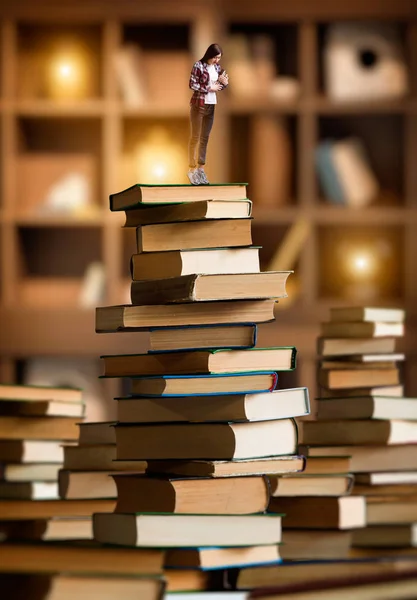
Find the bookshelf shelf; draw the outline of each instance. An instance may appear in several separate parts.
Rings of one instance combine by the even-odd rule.
[[[44,0],[34,4],[23,0],[16,7],[0,8],[0,324],[0,373],[3,379],[17,374],[16,361],[34,355],[67,355],[96,356],[102,353],[139,351],[144,338],[141,334],[95,335],[93,310],[82,310],[78,303],[85,268],[93,261],[102,261],[106,272],[106,304],[123,303],[127,299],[129,259],[135,248],[133,231],[123,230],[124,216],[108,211],[108,194],[137,182],[150,147],[159,148],[151,133],[159,127],[168,135],[171,159],[185,165],[182,183],[186,182],[189,100],[188,78],[191,64],[214,39],[225,46],[224,66],[228,71],[232,51],[225,42],[229,33],[250,36],[271,35],[276,43],[275,64],[277,75],[293,78],[298,84],[298,94],[286,101],[263,96],[238,96],[232,87],[221,96],[209,148],[208,172],[212,181],[249,181],[249,196],[253,201],[253,243],[263,245],[261,256],[264,269],[272,257],[279,241],[301,218],[311,223],[311,232],[298,257],[289,288],[290,298],[277,306],[276,324],[260,328],[259,342],[264,345],[297,345],[300,354],[299,385],[308,385],[314,395],[314,359],[318,322],[327,318],[328,307],[348,302],[332,284],[337,265],[329,259],[335,258],[335,236],[342,240],[360,229],[370,244],[377,233],[386,235],[394,251],[384,264],[388,283],[373,304],[403,306],[408,312],[411,333],[417,329],[417,283],[412,275],[417,251],[417,171],[414,164],[417,153],[417,53],[416,42],[417,18],[410,3],[393,0],[309,3],[299,0],[288,3],[260,0],[256,3],[158,0],[134,5],[124,0],[114,5],[86,0],[80,5],[71,2],[57,10]],[[410,69],[410,96],[394,101],[336,103],[325,96],[322,57],[324,38],[329,23],[336,20],[389,21],[399,26]],[[316,144],[326,136],[358,135],[363,140],[382,188],[380,200],[364,210],[335,206],[323,200],[317,180],[313,158]],[[40,197],[30,197],[21,184],[32,181],[25,173],[24,161],[42,160],[42,155],[53,155],[68,162],[82,155],[90,162],[81,168],[91,169],[91,209],[75,217],[41,209]],[[275,205],[255,180],[253,134],[268,128],[267,118],[280,122],[288,135],[288,190]],[[83,90],[73,91],[71,98],[60,98],[49,71],[52,56],[60,55],[54,43],[67,38],[80,50],[87,79]],[[113,60],[124,44],[139,44],[147,89],[142,104],[133,107],[124,101]],[[417,352],[411,343],[408,370],[409,393],[417,394],[417,385],[411,375]],[[279,171],[284,168],[283,160],[262,151],[260,157]],[[173,90],[166,70],[184,83]],[[47,158],[43,169],[51,168]]]

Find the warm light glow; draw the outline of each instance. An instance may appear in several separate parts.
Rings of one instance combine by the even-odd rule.
[[[161,127],[156,127],[149,132],[144,140],[138,143],[134,152],[137,181],[144,183],[175,183],[182,179],[185,165],[187,164],[187,160],[185,150],[181,145],[174,141],[167,131]]]
[[[61,77],[65,79],[69,78],[72,75],[74,75],[74,70],[72,65],[68,63],[63,63],[59,65],[58,66],[58,72]]]
[[[346,270],[348,275],[351,279],[372,278],[376,273],[378,265],[376,258],[370,250],[362,249],[364,250],[357,250],[346,253]]]
[[[48,69],[48,93],[50,97],[57,99],[68,99],[83,98],[87,96],[88,80],[87,72],[88,70],[88,61],[85,53],[77,45],[63,45],[57,48],[51,56]]]

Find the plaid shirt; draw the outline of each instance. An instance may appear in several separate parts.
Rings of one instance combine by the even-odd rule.
[[[190,77],[189,86],[194,92],[189,105],[205,106],[205,97],[209,90],[210,78],[208,70],[208,64],[198,60],[193,66]],[[214,63],[215,68],[219,76],[223,70],[219,64]],[[223,84],[223,89],[228,86]]]

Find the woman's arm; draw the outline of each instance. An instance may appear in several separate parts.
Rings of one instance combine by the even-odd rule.
[[[205,93],[209,92],[209,78],[204,78],[204,72],[201,66],[201,63],[197,62],[192,67],[189,83],[190,90],[191,89],[198,92]]]

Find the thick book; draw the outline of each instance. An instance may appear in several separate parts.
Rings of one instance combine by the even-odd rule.
[[[141,512],[139,513],[153,512],[179,514],[248,514],[265,512],[268,506],[269,498],[269,488],[267,480],[261,476],[238,477],[217,479],[209,478],[175,478],[163,476],[145,477],[127,473],[112,476],[117,486],[117,503],[115,512],[120,513]]]
[[[66,469],[60,471],[59,478],[59,495],[61,499],[88,499],[111,498],[117,498],[117,492],[115,483],[112,475],[114,471],[100,471],[96,472],[92,471],[73,472]]]
[[[391,354],[395,351],[396,345],[396,338],[389,337],[377,338],[368,337],[362,338],[326,338],[322,337],[317,339],[317,355],[324,357],[345,357],[354,355],[373,354]]]
[[[232,547],[219,548],[215,547],[186,548],[170,549],[166,550],[164,565],[165,569],[196,569],[204,571],[214,569],[220,569],[269,564],[279,563],[281,561],[280,554],[281,547],[277,545],[262,545],[260,546]]]
[[[116,443],[112,444],[91,444],[72,446],[64,446],[64,459],[63,468],[74,471],[127,471],[145,472],[147,465],[147,461],[117,461]]]
[[[308,456],[308,460],[306,460],[306,465],[303,471],[306,475],[330,475],[346,473],[351,473],[351,461],[350,456]]]
[[[395,486],[400,486],[408,484],[408,488],[412,488],[414,484],[417,484],[417,470],[415,471],[394,472],[370,473],[355,474],[355,483],[364,485],[368,485],[374,488],[388,485]]]
[[[392,495],[401,496],[417,496],[417,487],[416,482],[407,484],[396,483],[383,485],[380,484],[376,485],[372,485],[362,484],[356,481],[357,474],[355,474],[355,484],[353,488],[352,495],[369,496],[375,497],[378,496],[394,496]]]
[[[257,421],[299,417],[308,415],[310,411],[308,392],[307,388],[296,388],[287,390],[277,390],[267,393],[201,397],[197,396],[170,398],[117,398],[117,420],[121,423],[172,422],[247,421]]]
[[[92,422],[78,423],[79,433],[78,443],[81,445],[98,444],[115,444],[116,441],[114,427],[116,421],[106,421],[104,422]]]
[[[92,517],[68,517],[66,518],[57,518],[30,520],[22,520],[0,521],[0,538],[2,542],[7,541],[48,541],[89,540],[93,540],[92,523]]]
[[[126,210],[126,216],[125,227],[135,227],[150,224],[191,221],[197,221],[205,219],[238,219],[250,217],[252,213],[252,203],[249,199],[235,201],[225,200],[205,200],[189,203],[156,205],[144,204],[140,205],[136,208]]]
[[[360,496],[324,497],[307,496],[303,497],[276,498],[274,504],[273,511],[285,514],[284,527],[291,529],[352,529],[366,526],[366,503],[364,498]]]
[[[82,403],[82,390],[74,388],[54,387],[46,386],[24,385],[0,384],[0,400],[27,402],[45,401]]]
[[[366,496],[367,525],[377,525],[382,524],[391,525],[417,522],[417,494],[409,494],[407,495],[377,496]]]
[[[287,298],[286,287],[286,282],[292,271],[283,271],[281,272],[271,272],[236,274],[206,275],[198,274],[147,281],[133,281],[131,285],[131,300],[133,305],[174,304],[229,300],[258,300],[274,298]]]
[[[259,347],[241,350],[220,349],[216,350],[199,350],[187,352],[168,352],[122,355],[106,355],[100,356],[104,363],[104,377],[128,377],[162,375],[238,373],[248,371],[289,371],[295,369],[296,363],[296,347],[282,347],[260,348]]]
[[[297,448],[297,427],[295,421],[291,419],[272,421],[265,421],[253,423],[172,424],[146,425],[116,425],[117,451],[117,458],[123,460],[202,459],[215,459],[228,460],[264,457],[294,454]]]
[[[97,512],[113,511],[117,502],[113,499],[75,500],[60,500],[0,500],[0,519],[9,520],[15,520],[46,519],[54,517],[88,517]]]
[[[350,494],[353,487],[353,476],[348,474],[318,475],[310,475],[302,473],[300,474],[275,476],[269,476],[268,480],[270,484],[271,496],[271,504],[273,505],[276,498],[284,497],[305,496],[341,496]]]
[[[54,401],[32,401],[28,402],[19,400],[4,400],[0,399],[0,414],[3,416],[31,416],[70,417],[74,417],[83,418],[85,410],[85,405],[81,403]]]
[[[385,548],[393,549],[398,548],[410,547],[417,548],[417,523],[406,523],[395,525],[376,525],[363,528],[353,532],[352,537],[352,544],[354,547]]]
[[[328,398],[373,397],[379,396],[388,397],[394,397],[399,398],[404,396],[404,385],[394,385],[392,386],[379,386],[356,388],[348,389],[350,388],[333,389],[321,388],[319,396],[323,399]]]
[[[324,446],[341,445],[379,445],[412,444],[417,443],[417,422],[413,421],[389,420],[354,420],[350,421],[336,420],[330,421],[308,421],[303,422],[301,432],[302,442],[307,445],[320,445]]]
[[[294,455],[269,457],[264,459],[253,459],[226,461],[204,460],[190,460],[186,461],[172,460],[153,460],[148,462],[147,473],[152,474],[159,474],[174,475],[180,477],[211,477],[216,478],[242,476],[293,473],[303,471],[306,463],[305,457]]]
[[[347,389],[369,387],[398,385],[400,382],[400,373],[398,368],[372,368],[360,369],[356,368],[346,369],[326,369],[320,368],[318,371],[318,384],[323,387],[329,389]]]
[[[350,556],[351,544],[351,531],[347,530],[338,530],[326,529],[322,530],[300,529],[289,529],[285,528],[283,532],[283,543],[280,547],[280,554],[284,561],[293,560],[311,560],[313,556],[315,560],[327,560],[348,559]]]
[[[320,367],[323,369],[380,369],[394,368],[397,362],[401,362],[405,360],[405,354],[401,353],[392,353],[390,354],[369,354],[353,355],[345,357],[330,357],[320,361]]]
[[[132,255],[130,263],[131,276],[134,281],[162,279],[199,273],[206,274],[231,274],[256,273],[260,272],[259,253],[259,247],[249,247],[245,248],[217,248],[197,250],[181,250],[162,252],[150,252]]]
[[[46,464],[41,462],[32,464],[5,464],[0,462],[0,481],[9,482],[57,482],[59,471],[62,465],[60,464]]]
[[[0,481],[0,500],[51,500],[58,499],[58,485],[56,481],[43,482],[41,481],[23,482],[19,481],[9,482]],[[1,510],[0,512],[0,519],[1,517]]]
[[[324,445],[318,446],[310,446],[302,444],[299,447],[299,453],[307,456],[307,465],[311,457],[335,457],[343,455],[350,456],[350,472],[356,473],[417,470],[417,445],[398,445],[388,446],[380,445],[376,446],[372,445],[340,445],[339,442],[335,445],[331,446]]]
[[[76,426],[79,421],[77,418],[62,417],[28,417],[0,416],[0,437],[4,440],[69,440],[76,440],[78,436],[78,431]]]
[[[256,324],[250,324],[239,323],[233,324],[198,326],[191,326],[150,329],[147,344],[150,352],[193,350],[202,349],[237,349],[250,348],[256,346],[257,332],[257,328]]]
[[[97,544],[88,544],[32,543],[25,543],[1,545],[1,571],[5,572],[17,570],[21,572],[69,571],[73,573],[80,573],[100,575],[117,574],[132,575],[161,574],[163,569],[164,552],[158,549],[120,548],[114,548]],[[86,594],[84,598],[90,598]]]
[[[251,219],[243,219],[207,220],[200,221],[144,225],[136,228],[136,247],[138,253],[159,252],[216,248],[230,248],[252,245]]]
[[[96,308],[96,332],[133,331],[147,330],[159,327],[215,325],[238,323],[261,323],[274,320],[274,298],[264,300],[257,300],[226,302],[184,303],[186,304],[135,306],[127,305],[100,307]]]
[[[113,513],[95,513],[93,517],[93,529],[95,539],[100,543],[126,546],[157,547],[167,547],[248,546],[281,543],[281,515],[208,515],[190,514],[186,515],[144,514],[127,513],[123,514]]]
[[[110,195],[110,210],[115,211],[124,210],[134,208],[143,204],[165,204],[191,202],[210,200],[227,200],[232,201],[246,199],[246,189],[247,183],[231,183],[211,184],[208,186],[195,186],[187,184],[161,185],[142,184],[138,183],[122,191]]]
[[[25,464],[32,463],[48,463],[59,464],[63,462],[63,454],[62,441],[49,441],[27,440],[17,439],[19,440],[0,440],[0,462]]]
[[[400,322],[340,322],[326,322],[321,324],[321,335],[325,338],[359,338],[398,337],[404,336],[404,323]]]
[[[405,311],[401,309],[368,307],[349,307],[345,308],[330,308],[330,320],[340,322],[375,322],[398,323],[404,322],[405,318]]]
[[[193,396],[198,395],[205,396],[231,394],[245,394],[267,392],[272,392],[276,388],[278,381],[278,374],[274,372],[248,372],[244,373],[198,375],[156,376],[131,378],[131,395],[140,397],[181,396]]]
[[[317,418],[320,420],[334,420],[339,419],[348,420],[352,419],[357,420],[367,419],[386,420],[417,420],[417,399],[413,398],[405,398],[377,396],[371,397],[328,398],[322,399],[318,398],[316,403],[317,411]]]

